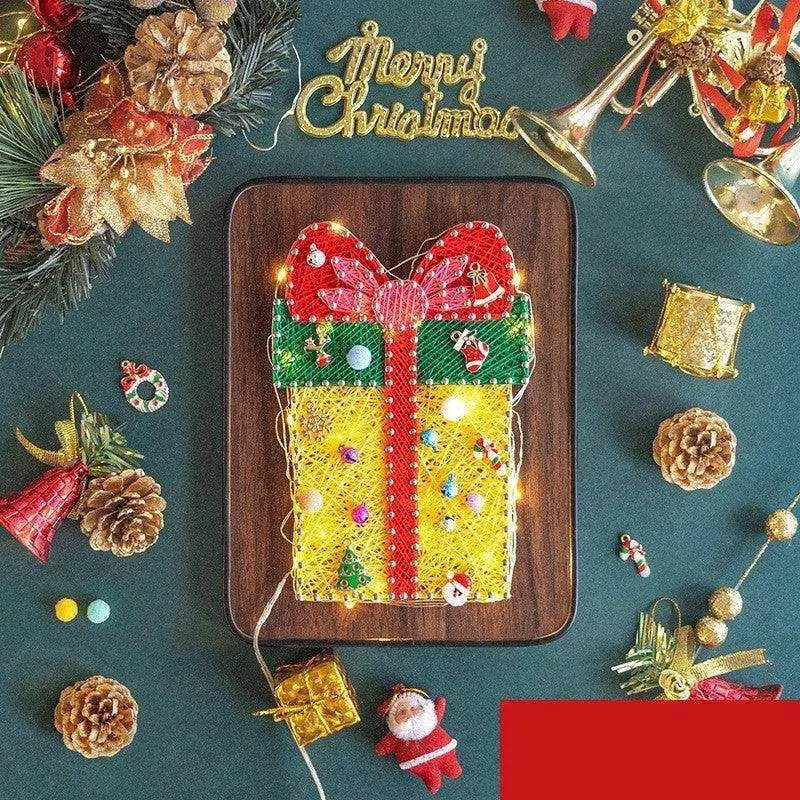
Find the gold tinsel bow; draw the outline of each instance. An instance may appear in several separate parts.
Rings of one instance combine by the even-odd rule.
[[[697,649],[694,645],[693,627],[687,625],[679,627],[675,635],[675,650],[668,668],[661,671],[657,680],[664,693],[656,699],[687,700],[696,684],[705,679],[720,676],[749,667],[767,664],[764,649],[753,649],[720,656],[697,663],[693,663]]]
[[[731,17],[721,0],[676,0],[664,8],[658,20],[653,27],[653,32],[673,46],[687,42],[696,34],[701,31],[715,35],[728,27],[731,21]]]
[[[760,648],[732,653],[695,663],[700,646],[695,637],[692,626],[682,624],[682,616],[678,604],[670,598],[660,598],[653,605],[649,612],[640,614],[637,633],[634,645],[628,652],[624,662],[611,668],[616,674],[630,676],[622,684],[622,688],[630,695],[660,690],[661,694],[656,699],[679,700],[688,700],[696,686],[702,681],[750,667],[766,664],[765,650]],[[670,634],[654,617],[660,603],[667,603],[673,608],[677,621],[677,626],[674,634]]]
[[[53,467],[68,467],[75,463],[79,456],[80,451],[79,436],[75,407],[76,402],[80,405],[84,413],[88,413],[88,408],[82,396],[75,391],[70,398],[68,408],[70,418],[57,421],[54,426],[60,449],[56,451],[47,450],[36,445],[29,441],[18,427],[15,432],[16,437],[20,443],[36,460]]]

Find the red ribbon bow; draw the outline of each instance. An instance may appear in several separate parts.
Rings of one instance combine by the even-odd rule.
[[[139,378],[145,378],[151,370],[146,364],[137,365],[135,362],[125,360],[121,364],[121,370],[123,377],[120,382],[124,391],[131,389]]]

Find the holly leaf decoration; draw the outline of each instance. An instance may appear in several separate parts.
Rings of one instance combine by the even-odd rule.
[[[91,474],[96,476],[117,474],[126,469],[134,468],[134,461],[142,460],[143,456],[130,448],[121,432],[112,428],[107,417],[99,412],[90,412],[82,415],[80,422],[80,441],[85,462]]]
[[[612,667],[612,671],[620,675],[631,675],[620,686],[630,695],[643,693],[659,688],[659,677],[663,671],[669,668],[675,651],[676,644],[674,635],[667,632],[651,613],[641,613],[634,645],[628,652],[623,663]]]

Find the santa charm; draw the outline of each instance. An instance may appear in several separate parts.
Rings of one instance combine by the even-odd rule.
[[[451,335],[454,350],[461,353],[465,360],[465,366],[467,371],[472,374],[477,373],[480,369],[489,353],[489,345],[485,342],[477,338],[474,332],[466,328],[460,331],[453,331]]]
[[[385,718],[389,733],[374,746],[376,753],[381,756],[394,755],[399,767],[422,780],[430,793],[435,794],[442,787],[442,775],[455,780],[463,773],[456,754],[457,742],[440,725],[446,709],[446,698],[440,697],[433,700],[423,691],[398,684],[393,688],[391,697],[378,707],[377,713]]]
[[[442,589],[442,595],[445,601],[452,607],[459,607],[464,605],[469,599],[472,583],[470,576],[464,573],[459,573],[449,572],[447,575],[447,581]]]

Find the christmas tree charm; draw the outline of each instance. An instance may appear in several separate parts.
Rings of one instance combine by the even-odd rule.
[[[338,581],[337,585],[340,590],[356,590],[366,585],[372,580],[371,576],[366,573],[364,566],[354,551],[348,547],[342,557],[338,571]]]
[[[447,702],[443,696],[432,700],[425,692],[398,684],[393,688],[391,697],[378,707],[377,713],[385,719],[389,733],[375,745],[375,752],[381,756],[394,755],[400,769],[422,780],[429,793],[436,794],[442,786],[442,777],[457,779],[463,773],[456,754],[457,743],[441,725]]]
[[[112,550],[115,555],[128,555],[142,550],[154,542],[163,524],[162,512],[166,504],[160,496],[160,486],[132,464],[143,457],[129,448],[123,436],[111,429],[106,416],[89,410],[81,396],[74,392],[69,402],[69,418],[55,423],[60,450],[48,451],[33,444],[17,429],[17,439],[34,458],[50,467],[39,479],[17,493],[0,499],[0,523],[41,562],[47,561],[53,538],[62,522],[75,508],[94,549]],[[114,483],[121,480],[119,497],[98,489],[97,481]],[[106,534],[93,539],[100,528],[107,528],[113,543],[106,546]]]

